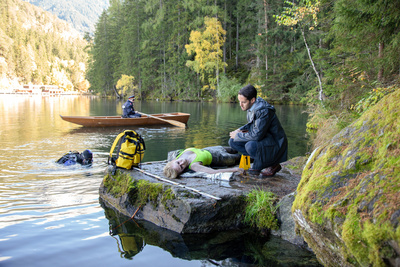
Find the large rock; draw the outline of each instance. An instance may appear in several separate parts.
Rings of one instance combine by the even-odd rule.
[[[300,235],[296,234],[295,222],[293,218],[291,210],[295,197],[295,193],[290,194],[285,196],[279,201],[278,205],[277,213],[277,217],[279,224],[279,229],[275,230],[272,230],[272,234],[281,238],[284,240],[288,241],[293,244],[298,245],[302,247],[308,247],[304,240]]]
[[[384,98],[375,106],[365,113],[357,120],[334,137],[330,143],[316,149],[310,157],[304,169],[292,210],[298,228],[308,244],[313,250],[322,263],[327,266],[400,266],[400,230],[399,226],[400,206],[400,89]]]
[[[281,172],[268,179],[257,179],[251,176],[242,176],[234,175],[233,180],[226,181],[204,177],[187,176],[172,180],[166,179],[162,174],[162,169],[166,162],[144,163],[141,170],[125,171],[120,171],[115,175],[106,174],[100,187],[100,196],[103,201],[126,216],[143,219],[153,223],[158,226],[180,233],[208,233],[236,229],[243,227],[247,193],[254,189],[266,189],[273,192],[280,198],[294,192],[300,180],[299,168],[295,168],[289,161],[285,163]],[[286,240],[300,242],[299,238],[295,238],[294,227],[286,226],[295,224],[289,212],[293,201],[285,201],[278,209],[286,211],[284,216],[280,216],[280,221],[286,230],[275,233]]]

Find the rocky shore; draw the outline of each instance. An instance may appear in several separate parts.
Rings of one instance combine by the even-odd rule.
[[[281,228],[271,233],[298,245],[304,245],[303,239],[295,234],[294,223],[290,213],[295,191],[300,180],[301,166],[305,162],[305,158],[297,158],[282,164],[283,169],[273,177],[266,179],[259,179],[252,176],[234,174],[229,181],[206,175],[189,175],[173,180],[169,180],[162,175],[162,169],[166,162],[150,162],[142,164],[141,168],[130,171],[118,171],[116,175],[112,175],[108,171],[100,187],[100,196],[105,205],[112,207],[123,215],[152,222],[156,225],[181,234],[196,233],[209,233],[228,230],[247,228],[243,221],[245,213],[246,196],[252,189],[260,189],[272,191],[281,201],[277,212]]]

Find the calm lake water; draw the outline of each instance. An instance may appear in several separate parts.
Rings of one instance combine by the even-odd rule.
[[[58,115],[121,115],[121,101],[85,96],[73,96],[55,97],[0,95],[0,251],[0,266],[177,266],[316,266],[317,262],[311,253],[276,238],[267,239],[248,233],[222,233],[211,235],[180,235],[143,222],[129,221],[115,230],[125,219],[113,214],[112,210],[103,209],[99,202],[99,188],[107,162],[109,150],[115,138],[125,128],[86,128],[63,121]],[[130,128],[141,134],[146,143],[145,161],[165,160],[168,151],[188,147],[202,147],[214,145],[227,145],[229,132],[245,123],[246,119],[238,104],[225,104],[186,102],[136,102],[136,108],[145,113],[154,113],[180,111],[191,114],[187,129],[167,126],[147,128]],[[276,106],[277,112],[289,138],[289,157],[304,155],[308,149],[305,127],[307,116],[301,106]],[[82,151],[89,148],[94,154],[94,163],[92,167],[71,166],[67,167],[57,165],[54,161],[70,150]]]

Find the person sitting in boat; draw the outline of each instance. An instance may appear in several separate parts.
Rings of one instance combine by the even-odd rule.
[[[131,95],[126,102],[122,105],[123,113],[122,117],[125,118],[132,118],[141,117],[141,114],[135,111],[134,106],[135,95]]]
[[[93,161],[93,155],[91,151],[89,150],[84,150],[81,154],[77,151],[71,151],[62,156],[61,158],[56,161],[56,163],[61,164],[65,166],[69,166],[77,164],[77,163],[83,165],[91,165]]]
[[[168,154],[168,162],[164,168],[163,172],[166,177],[172,179],[177,177],[185,171],[190,170],[197,172],[202,172],[212,174],[226,172],[240,172],[243,170],[237,167],[233,168],[214,169],[210,167],[217,167],[232,166],[239,163],[241,156],[240,154],[229,147],[214,146],[212,147],[207,147],[202,149],[194,148],[190,148],[173,151]]]

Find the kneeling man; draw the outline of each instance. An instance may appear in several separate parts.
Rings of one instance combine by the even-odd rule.
[[[240,90],[238,94],[238,99],[242,110],[247,112],[247,124],[234,131],[230,132],[230,138],[229,143],[230,147],[245,155],[249,155],[254,161],[252,167],[248,172],[249,174],[258,175],[261,173],[261,178],[273,176],[277,172],[281,170],[280,163],[287,160],[287,156],[288,144],[286,135],[275,112],[275,108],[260,97],[257,98],[257,90],[251,85],[247,85]]]

